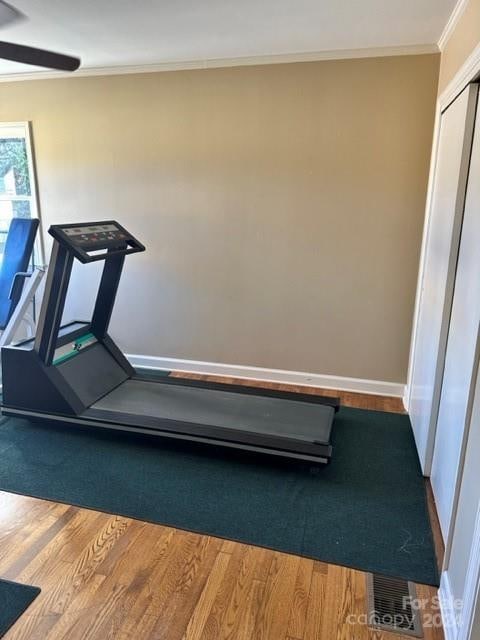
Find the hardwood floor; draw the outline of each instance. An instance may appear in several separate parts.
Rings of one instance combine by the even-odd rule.
[[[5,636],[5,640],[108,640],[371,640],[405,640],[409,637],[371,629],[363,623],[362,615],[366,613],[366,580],[363,572],[278,552],[61,504],[0,492],[0,577],[40,586],[43,592]],[[356,394],[342,394],[344,404],[394,411],[403,410],[397,400]],[[422,614],[425,623],[430,616],[438,619],[438,611],[434,607],[435,588],[417,585],[418,597],[429,602]],[[444,636],[440,627],[427,625],[424,629],[425,640],[440,640]]]

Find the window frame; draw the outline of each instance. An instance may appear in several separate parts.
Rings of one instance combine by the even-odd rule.
[[[4,194],[0,194],[0,201],[23,201],[28,200],[30,207],[30,212],[31,218],[38,218],[40,222],[39,229],[36,237],[33,255],[34,266],[45,266],[45,254],[42,229],[40,205],[33,140],[31,121],[0,121],[0,138],[9,136],[4,134],[4,131],[10,129],[23,129],[23,136],[25,141],[25,145],[30,186],[30,195],[12,196],[7,196]],[[18,136],[10,136],[13,138]]]

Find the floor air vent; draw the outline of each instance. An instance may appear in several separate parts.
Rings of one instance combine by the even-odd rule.
[[[388,577],[375,574],[367,574],[368,602],[368,624],[372,627],[392,632],[406,634],[416,637],[422,637],[423,633],[418,610],[412,605],[417,598],[414,584],[405,580]]]

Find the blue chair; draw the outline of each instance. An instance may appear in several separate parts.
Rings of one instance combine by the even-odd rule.
[[[0,331],[5,330],[20,300],[26,279],[32,275],[28,270],[34,246],[39,220],[33,219],[13,218],[10,225],[5,246],[2,264],[0,268]]]

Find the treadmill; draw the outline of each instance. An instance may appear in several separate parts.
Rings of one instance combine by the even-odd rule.
[[[108,328],[126,255],[145,251],[145,247],[115,220],[90,223],[52,225],[49,230],[54,240],[36,337],[1,349],[3,377],[3,415],[53,422],[129,431],[226,447],[319,463],[327,463],[332,456],[331,435],[335,413],[340,402],[335,398],[184,379],[137,372],[109,335]],[[74,258],[83,263],[105,261],[91,321],[61,324]]]

